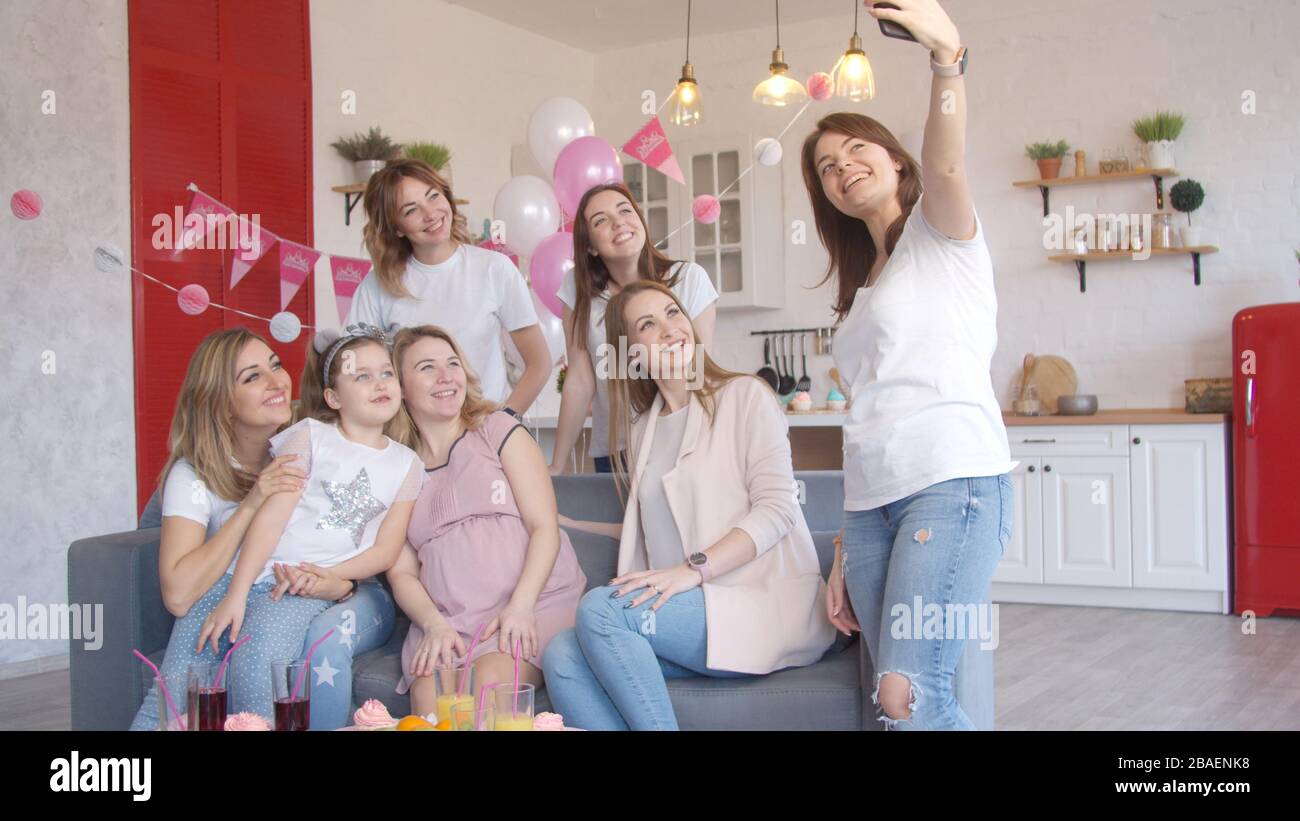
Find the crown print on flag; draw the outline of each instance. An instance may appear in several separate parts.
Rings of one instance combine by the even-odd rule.
[[[330,263],[336,303],[341,323],[346,321],[355,292],[372,267],[371,260],[338,256],[330,256]]]
[[[683,175],[658,115],[653,117],[620,148],[623,152],[657,170],[681,184],[686,184]]]
[[[282,239],[280,239],[280,270],[281,310],[286,310],[288,305],[313,269],[316,262],[321,256],[320,252],[301,244]]]

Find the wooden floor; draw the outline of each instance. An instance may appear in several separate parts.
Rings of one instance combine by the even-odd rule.
[[[1283,617],[1257,620],[1255,635],[1244,635],[1238,617],[1157,611],[1006,604],[999,607],[1000,643],[996,653],[996,727],[1001,730],[1178,730],[1183,729],[1300,730],[1300,619]],[[68,672],[58,671],[0,682],[0,730],[67,730],[70,725]]]

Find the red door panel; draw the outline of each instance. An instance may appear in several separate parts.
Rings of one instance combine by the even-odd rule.
[[[263,227],[286,239],[312,245],[311,87],[308,0],[279,0],[269,3],[246,0],[130,0],[128,7],[130,59],[133,264],[174,287],[200,283],[215,302],[269,318],[279,310],[278,259],[273,248],[232,292],[226,289],[230,252],[198,248],[175,257],[170,249],[153,248],[154,217],[185,206],[191,181],[241,214],[260,214]],[[214,308],[194,318],[179,312],[174,292],[136,276],[133,280],[137,501],[141,510],[154,490],[167,454],[167,437],[176,397],[192,351],[203,337],[217,328],[245,325],[271,341],[296,379],[302,368],[305,337],[287,345],[272,341],[266,323]],[[313,284],[310,277],[288,308],[307,324],[314,323]]]

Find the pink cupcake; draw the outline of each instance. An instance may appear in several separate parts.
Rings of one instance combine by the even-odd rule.
[[[375,699],[370,699],[354,712],[354,726],[365,729],[382,729],[394,727],[398,722],[391,715],[383,703]]]
[[[562,731],[566,729],[563,722],[563,717],[559,714],[552,712],[543,712],[538,714],[534,717],[533,726],[534,731]]]
[[[242,712],[227,716],[224,726],[225,731],[269,731],[273,729],[267,719],[255,713],[247,712]]]

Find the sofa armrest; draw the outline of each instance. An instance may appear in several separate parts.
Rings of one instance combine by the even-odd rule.
[[[91,651],[80,641],[70,641],[71,723],[72,730],[122,730],[129,726],[144,696],[139,662],[130,651],[138,649],[147,656],[166,646],[174,619],[163,606],[158,571],[160,528],[148,528],[79,540],[71,544],[68,554],[68,602],[102,606],[102,645]]]

